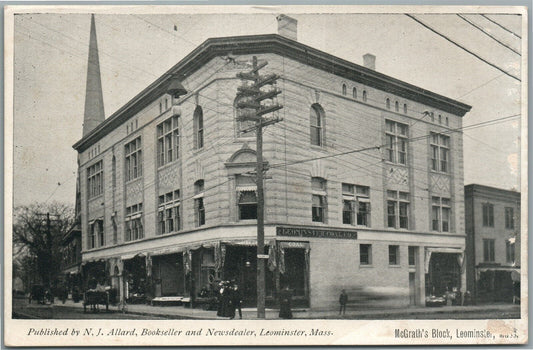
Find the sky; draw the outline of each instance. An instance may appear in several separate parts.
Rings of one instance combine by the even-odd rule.
[[[432,32],[404,14],[360,14],[341,9],[336,13],[323,13],[311,8],[308,13],[280,8],[256,8],[254,13],[242,13],[243,8],[213,11],[176,8],[129,9],[130,13],[100,13],[100,8],[86,9],[79,13],[30,13],[15,15],[14,23],[13,158],[14,206],[40,202],[57,201],[74,204],[78,154],[71,146],[81,138],[84,106],[90,23],[90,13],[95,12],[105,113],[108,117],[209,37],[277,33],[276,16],[282,12],[298,19],[298,41],[339,57],[362,65],[364,53],[376,55],[376,70],[414,85],[460,101],[472,106],[472,110],[464,116],[463,125],[467,126],[521,113],[521,83],[511,76],[520,77],[522,17],[515,14],[494,14],[484,17],[476,13],[464,14],[465,18],[490,34],[493,38],[455,14],[419,13],[415,17],[507,73],[500,71]],[[496,124],[464,131],[464,184],[475,183],[507,189],[520,189],[520,116]]]

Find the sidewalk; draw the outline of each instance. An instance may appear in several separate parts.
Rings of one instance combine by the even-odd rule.
[[[487,305],[463,306],[425,307],[396,308],[347,310],[345,317],[354,319],[372,316],[377,317],[381,316],[385,319],[389,318],[394,315],[403,316],[432,313],[436,314],[441,313],[461,313],[484,312],[503,312],[516,311],[520,309],[520,305],[506,304],[491,304]],[[216,316],[216,311],[206,310],[199,308],[192,309],[182,306],[154,306],[143,304],[132,304],[126,306],[124,313],[155,316],[160,317],[187,319],[228,319]],[[297,319],[342,319],[343,317],[339,317],[337,310],[323,310],[295,309],[292,316]],[[71,307],[83,309],[82,302],[75,303],[71,300],[67,300],[64,305],[57,299],[53,307]],[[242,308],[243,319],[257,319],[257,308]],[[265,314],[266,319],[279,319],[278,314],[279,310],[275,309],[266,309]],[[121,312],[119,306],[113,306],[109,306],[110,311]],[[105,307],[100,306],[100,310],[105,310]]]

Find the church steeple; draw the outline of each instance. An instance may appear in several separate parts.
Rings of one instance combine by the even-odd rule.
[[[83,136],[85,136],[93,130],[98,125],[103,122],[105,118],[101,80],[99,63],[99,59],[94,14],[91,14],[91,21],[88,61],[86,91],[83,130]]]

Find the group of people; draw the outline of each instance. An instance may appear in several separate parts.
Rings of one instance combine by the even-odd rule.
[[[234,319],[236,315],[236,311],[238,310],[239,318],[242,319],[242,312],[241,308],[242,298],[242,294],[240,289],[238,285],[235,281],[219,281],[217,288],[217,293],[218,305],[217,316],[224,317],[229,317],[230,319]]]

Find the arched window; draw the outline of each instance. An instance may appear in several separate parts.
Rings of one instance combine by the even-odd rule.
[[[450,118],[446,117],[445,122],[446,126],[449,126],[449,119]]]
[[[438,120],[439,124],[442,124],[442,116],[440,115],[438,115]]]
[[[347,89],[346,84],[343,84],[342,87],[342,94],[345,95],[346,95],[347,91]]]
[[[389,109],[390,109],[390,100],[388,97],[386,100],[386,108]]]
[[[367,92],[365,89],[363,92],[363,101],[366,102],[367,100]]]
[[[234,101],[234,106],[236,122],[235,124],[236,128],[236,137],[248,137],[255,136],[255,122],[251,120],[241,120],[240,117],[244,114],[249,113],[253,113],[254,111],[253,109],[245,108],[238,108],[238,103],[247,99],[243,96],[237,96]]]
[[[197,106],[194,112],[193,120],[194,124],[194,148],[199,149],[203,148],[204,143],[204,139],[203,116],[203,112],[201,107]]]
[[[357,99],[357,90],[355,86],[352,91],[352,97],[355,99]]]
[[[310,111],[310,139],[312,145],[323,146],[324,130],[324,112],[322,108],[319,104],[312,104]]]
[[[407,114],[407,104],[404,104],[403,106],[403,110],[404,114]]]
[[[395,111],[398,112],[399,112],[399,103],[397,100],[395,103]]]

